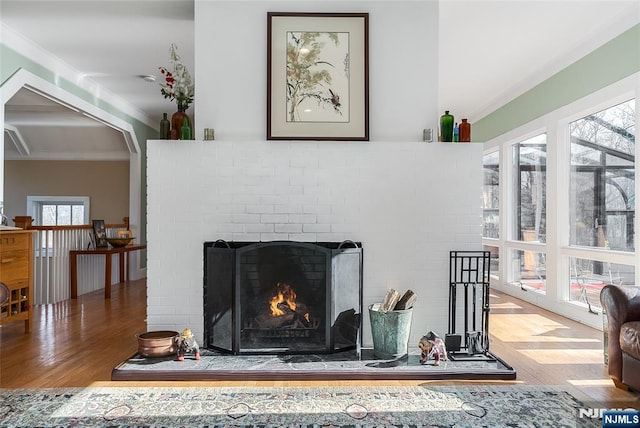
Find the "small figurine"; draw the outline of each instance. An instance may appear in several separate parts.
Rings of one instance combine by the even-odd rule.
[[[185,353],[194,353],[196,361],[201,359],[201,358],[198,344],[192,332],[189,328],[185,328],[181,334],[178,339],[178,361],[184,361],[184,357]]]
[[[420,363],[425,364],[428,360],[434,358],[434,366],[439,366],[441,360],[447,361],[448,359],[446,347],[444,342],[437,334],[432,331],[430,331],[420,339],[418,346],[421,351]]]

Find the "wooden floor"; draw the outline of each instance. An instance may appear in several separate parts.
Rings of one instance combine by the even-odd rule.
[[[141,280],[113,286],[111,299],[105,300],[103,292],[99,291],[53,305],[35,306],[33,332],[24,334],[24,322],[19,322],[0,326],[0,388],[29,387],[51,387],[103,385],[148,385],[169,384],[161,382],[110,382],[112,368],[136,352],[137,346],[136,333],[146,332],[146,280]],[[517,370],[517,381],[495,381],[490,383],[516,383],[534,385],[570,385],[578,388],[596,401],[604,403],[639,402],[640,394],[616,389],[608,377],[603,360],[602,332],[569,320],[504,294],[493,291],[490,318],[491,350]],[[299,381],[273,380],[275,381],[171,382],[182,385],[270,386],[299,385],[409,385],[424,384],[424,381]],[[462,381],[431,381],[435,384],[489,383]]]

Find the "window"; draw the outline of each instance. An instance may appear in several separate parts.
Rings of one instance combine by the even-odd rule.
[[[531,289],[542,293],[546,293],[546,254],[543,252],[519,250],[511,250],[510,258],[513,264],[513,268],[511,273],[513,285],[518,285],[523,289]]]
[[[484,175],[483,194],[483,238],[499,238],[499,151],[494,152],[484,155],[483,160]]]
[[[41,206],[41,225],[73,225],[84,224],[84,205],[52,203],[43,203]]]
[[[532,241],[542,243],[546,242],[546,134],[542,134],[513,145],[514,179],[514,224],[513,239],[523,241]]]
[[[634,251],[635,172],[635,101],[631,100],[599,112],[588,115],[570,124],[571,150],[570,211],[570,245],[600,248],[622,251]]]
[[[638,74],[549,112],[486,142],[483,160],[483,220],[482,243],[484,248],[492,252],[492,286],[536,304],[555,308],[555,312],[600,329],[602,323],[593,314],[601,314],[599,293],[606,284],[638,285],[638,257],[635,241],[636,214],[635,194],[636,190],[635,138],[640,121],[640,100],[636,95],[639,89]]]
[[[89,218],[89,197],[49,197],[27,196],[27,211],[34,220],[34,224],[44,226],[71,225],[77,225],[88,224]]]
[[[496,280],[500,278],[500,248],[497,246],[487,245],[483,245],[483,251],[490,251],[490,275],[491,279],[496,279]]]
[[[570,290],[569,301],[576,302],[587,305],[590,312],[596,313],[596,309],[602,310],[599,297],[601,289],[608,284],[616,284],[618,285],[635,283],[635,267],[631,265],[618,264],[609,262],[605,262],[598,260],[570,257]]]
[[[517,244],[507,252],[509,273],[508,272],[509,283],[520,287],[546,293],[546,256],[544,244],[546,243],[546,181],[547,165],[546,161],[547,145],[547,134],[540,134],[511,145],[512,172],[512,201],[511,210],[512,219],[509,237],[514,241],[526,242],[526,245]]]
[[[47,226],[76,225],[88,224],[89,220],[89,197],[59,197],[37,196],[27,196],[27,212],[34,220],[34,225]],[[49,248],[53,248],[53,232],[49,231],[42,236],[40,247],[44,249]]]
[[[483,238],[495,239],[499,239],[499,222],[500,218],[499,205],[499,171],[500,150],[483,155],[484,180],[483,187]],[[484,245],[484,251],[491,251],[490,265],[491,278],[499,279],[499,247],[491,245]]]
[[[570,123],[570,168],[569,208],[570,246],[600,250],[593,253],[594,258],[570,257],[569,301],[586,305],[590,312],[600,309],[599,292],[607,284],[635,284],[635,266],[614,262],[610,251],[633,253],[635,249],[634,241],[635,195],[635,100],[630,100],[586,116]]]

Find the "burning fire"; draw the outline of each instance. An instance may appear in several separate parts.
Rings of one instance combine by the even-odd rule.
[[[285,311],[279,307],[280,304],[284,304],[289,307],[292,311],[296,310],[297,305],[295,301],[296,297],[296,294],[289,284],[279,283],[276,286],[277,290],[277,294],[271,298],[270,303],[271,316],[280,316],[285,315]]]
[[[285,283],[277,283],[276,287],[277,291],[276,295],[270,299],[270,307],[271,315],[276,317],[285,315],[287,312],[284,307],[288,307],[290,312],[296,312],[298,305],[296,302],[296,293],[290,285]],[[310,322],[310,314],[307,312],[302,315],[307,322]],[[303,310],[305,305],[302,304]],[[297,314],[301,316],[301,313]]]

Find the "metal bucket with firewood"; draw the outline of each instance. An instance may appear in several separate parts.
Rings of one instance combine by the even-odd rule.
[[[374,357],[382,359],[396,359],[407,355],[413,308],[405,310],[393,310],[385,312],[374,310],[372,304],[369,309],[373,342]]]
[[[382,302],[374,304],[369,306],[369,312],[373,339],[374,357],[382,359],[396,359],[407,355],[408,351],[408,343],[411,326],[413,305],[416,299],[415,293],[411,290],[407,290],[402,297],[395,289],[389,289]]]

